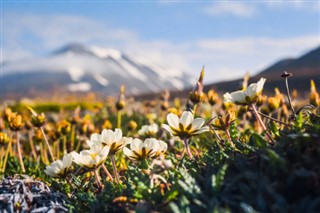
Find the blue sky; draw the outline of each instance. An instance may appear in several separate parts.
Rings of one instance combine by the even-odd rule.
[[[296,57],[320,45],[320,1],[187,1],[21,1],[1,1],[2,20],[2,60],[17,60],[21,58],[45,56],[54,50],[70,42],[76,42],[110,48],[116,48],[128,54],[133,54],[145,57],[163,66],[186,70],[196,76],[204,64],[206,68],[206,82],[212,82],[240,77],[247,71],[253,74],[282,58],[289,57]]]

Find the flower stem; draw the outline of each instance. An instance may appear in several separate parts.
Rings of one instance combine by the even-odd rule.
[[[97,184],[99,188],[102,188],[101,178],[100,177],[97,170],[98,170],[98,168],[94,170],[95,178]]]
[[[115,159],[114,155],[111,155],[110,157],[111,159],[113,170],[114,175],[117,182],[118,183],[120,183],[118,175],[116,166]]]
[[[253,112],[258,122],[263,129],[266,133],[268,137],[271,141],[273,143],[275,142],[271,135],[271,134],[267,129],[265,125],[261,119],[261,118],[258,112],[254,103],[250,104],[250,105],[253,110]]]
[[[62,151],[63,155],[66,154],[67,150],[66,152],[67,148],[67,144],[66,146],[67,140],[67,136],[64,136],[63,139],[63,150]]]
[[[55,160],[53,154],[49,143],[46,135],[44,131],[43,127],[40,127],[40,129],[44,138],[49,151],[50,156],[52,161],[54,161]]]
[[[25,173],[25,169],[22,156],[20,143],[19,136],[19,132],[16,132],[17,147],[18,155],[19,160],[21,168],[23,173]]]
[[[117,115],[117,128],[121,128],[121,110],[118,110]]]
[[[289,124],[284,122],[270,116],[265,114],[258,111],[259,115],[263,116],[264,117],[267,119],[274,121],[287,126],[292,126]]]
[[[102,164],[102,168],[107,175],[110,179],[112,181],[113,181],[113,177],[112,176],[106,167],[105,164]]]
[[[12,137],[11,137],[7,148],[3,164],[2,171],[4,173],[5,173],[7,160],[8,158],[9,153],[12,146]]]
[[[229,129],[227,127],[225,130],[228,140],[233,148],[235,147],[235,146],[232,140]]]
[[[185,145],[185,149],[187,153],[190,160],[194,159],[193,158],[190,148],[188,143],[189,141],[189,139],[183,139],[184,145]]]
[[[290,93],[288,82],[288,77],[291,75],[289,75],[285,77],[286,91],[288,100],[291,110],[293,114],[294,119],[295,121],[297,117],[292,104]]]
[[[35,160],[37,160],[37,156],[33,141],[32,136],[30,131],[28,131],[28,136],[31,149],[32,153],[33,156]]]

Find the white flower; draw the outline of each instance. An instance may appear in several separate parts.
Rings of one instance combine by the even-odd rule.
[[[231,94],[227,92],[227,93],[224,94],[224,101],[227,102],[231,102],[235,104],[242,105],[244,105],[252,103],[256,101],[258,97],[261,93],[263,89],[264,84],[266,80],[265,78],[261,78],[257,83],[253,83],[249,85],[245,91],[240,90],[238,91],[232,92]]]
[[[138,132],[139,135],[149,137],[155,136],[158,132],[159,128],[157,124],[155,123],[154,123],[150,125],[143,125],[139,131]]]
[[[165,153],[166,152],[168,147],[167,143],[165,143],[165,142],[161,140],[157,140],[159,144],[159,148],[156,152],[155,155],[156,157],[160,155],[161,153]],[[156,140],[155,138],[154,140]]]
[[[67,154],[63,156],[63,160],[58,160],[53,162],[49,165],[47,165],[45,170],[44,171],[46,174],[52,177],[60,177],[64,176],[71,166],[73,160],[71,155],[69,154]]]
[[[132,143],[130,145],[130,149],[126,147],[125,146],[123,150],[125,155],[130,158],[136,160],[140,160],[155,157],[161,153],[166,151],[167,147],[165,143],[154,138],[148,138],[143,141],[143,142],[139,139],[135,138],[137,139],[133,139]]]
[[[205,122],[205,120],[201,118],[196,118],[195,120],[192,113],[188,111],[184,111],[180,119],[179,118],[176,114],[171,113],[167,115],[167,121],[169,125],[163,124],[162,123],[162,127],[174,136],[178,136],[182,139],[186,139],[204,132],[209,131],[209,127],[207,126],[203,126]]]
[[[73,158],[74,162],[80,166],[85,167],[90,169],[95,168],[96,168],[106,161],[105,160],[108,156],[110,148],[109,146],[103,146],[102,143],[94,143],[90,148],[90,150],[84,150],[79,153],[75,152],[75,151],[71,153],[71,154]]]
[[[122,137],[122,130],[117,128],[116,127],[115,131],[104,129],[101,134],[99,134],[95,133],[91,135],[90,140],[86,141],[90,148],[93,144],[101,143],[110,147],[109,154],[109,155],[113,155],[120,150],[127,144],[130,143],[131,139],[131,138]]]

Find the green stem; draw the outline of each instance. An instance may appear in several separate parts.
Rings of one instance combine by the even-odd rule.
[[[117,115],[117,128],[121,128],[121,112],[122,111],[118,110]]]
[[[74,142],[75,138],[75,132],[76,128],[75,130],[76,126],[77,125],[72,125],[71,136],[71,147],[70,145],[72,151],[74,147],[74,143],[75,141]]]
[[[67,136],[64,136],[63,139],[63,155],[67,153],[66,140],[67,142]]]

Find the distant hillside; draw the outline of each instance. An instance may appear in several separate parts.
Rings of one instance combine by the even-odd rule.
[[[280,77],[283,73],[285,71],[292,73],[293,75],[289,80],[289,86],[291,90],[296,89],[299,91],[300,96],[302,96],[310,91],[310,80],[313,79],[320,92],[320,47],[315,49],[298,58],[293,59],[293,58],[284,59],[277,62],[265,69],[261,71],[256,75],[250,77],[249,83],[256,82],[262,77],[265,77],[267,80],[265,84],[264,90],[264,94],[274,94],[274,88],[277,87],[284,93],[286,91],[285,86],[284,79]],[[242,84],[243,79],[235,79],[237,80],[226,81],[210,84],[204,86],[204,91],[207,91],[211,89],[215,89],[218,93],[222,94],[226,92],[231,92],[239,89]],[[175,92],[171,92],[171,98],[178,97],[188,97],[189,92],[193,89],[191,87],[182,91]],[[140,99],[148,99],[153,98],[156,96],[153,94],[146,94],[137,98]]]
[[[284,71],[294,74],[289,80],[290,89],[297,89],[300,93],[304,93],[310,91],[310,80],[313,79],[320,90],[320,47],[315,49],[298,58],[294,59],[287,59],[281,60],[258,73],[258,74],[250,78],[250,82],[255,82],[261,78],[261,77],[265,77],[267,80],[264,89],[264,93],[268,94],[273,94],[275,87],[278,87],[281,91],[285,92],[285,87],[284,80],[280,77]],[[208,90],[213,88],[222,93],[229,91],[233,91],[239,88],[242,82],[242,79],[238,79],[232,81],[222,82],[206,85],[204,89],[207,91]]]

